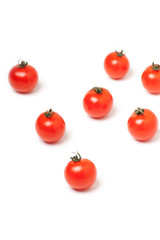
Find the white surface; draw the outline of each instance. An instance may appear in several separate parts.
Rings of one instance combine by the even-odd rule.
[[[1,110],[0,139],[1,143],[0,170],[0,240],[60,240],[64,239],[75,240],[89,239],[112,240],[160,240],[160,234],[159,228],[160,222],[160,146],[160,136],[159,132],[150,142],[142,143],[135,141],[129,134],[127,128],[127,120],[136,107],[150,108],[160,120],[160,96],[148,94],[142,86],[140,78],[144,69],[154,61],[160,64],[159,1],[129,1],[125,0],[107,1],[82,1],[69,0],[49,1],[34,1],[6,0],[0,2],[0,71],[1,81],[0,94]],[[63,172],[72,152],[78,150],[82,156],[94,161],[99,175],[94,187],[85,192],[75,192],[65,182]],[[67,130],[64,139],[55,145],[43,143],[36,134],[34,126],[38,115],[51,107],[61,115],[66,122]],[[114,108],[107,118],[100,120],[94,120],[88,117],[83,109],[82,102],[85,93],[94,86],[101,86],[107,88],[112,93],[114,100]],[[20,56],[36,68],[39,74],[39,85],[31,94],[19,94],[13,91],[8,82],[7,76],[11,67],[17,63]],[[103,70],[103,61],[106,55],[115,49],[119,50],[124,49],[130,61],[130,71],[124,80],[118,81],[111,80]]]

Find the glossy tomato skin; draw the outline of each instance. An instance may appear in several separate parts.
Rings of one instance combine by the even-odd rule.
[[[129,62],[128,58],[124,55],[122,56],[118,56],[116,52],[111,52],[113,53],[108,54],[105,59],[104,62],[104,68],[107,74],[112,78],[116,80],[120,79],[126,75],[128,73],[129,69]]]
[[[103,90],[102,93],[97,93],[94,89],[94,88],[87,92],[83,100],[83,105],[85,110],[91,117],[96,118],[101,118],[105,116],[111,111],[113,104],[113,98],[111,94],[107,89],[103,88],[98,88]]]
[[[65,123],[63,119],[58,113],[54,112],[54,113],[51,117],[47,117],[43,114],[45,113],[40,114],[36,121],[35,127],[37,132],[37,133],[42,140],[49,143],[53,143],[56,142],[62,138],[65,132]]]
[[[22,93],[26,93],[31,91],[36,87],[38,80],[38,74],[35,68],[34,68],[30,65],[28,65],[22,68],[19,67],[19,65],[15,65],[10,71],[8,76],[10,84],[13,88],[15,90],[18,92]]]
[[[154,66],[150,65],[152,66],[147,67],[143,73],[141,79],[142,79],[142,83],[145,89],[149,92],[155,94],[160,93],[160,70],[157,71],[151,68]]]
[[[67,165],[64,172],[65,178],[68,184],[74,189],[79,190],[83,190],[88,188],[92,186],[96,180],[97,172],[95,165],[89,160],[87,159],[82,159],[78,162],[76,162],[70,161]]]
[[[131,135],[137,140],[142,141],[146,141],[152,138],[156,133],[158,129],[158,120],[155,114],[151,111],[147,109],[144,109],[144,114],[140,115],[138,115],[134,112],[130,117],[128,121],[128,129]]]

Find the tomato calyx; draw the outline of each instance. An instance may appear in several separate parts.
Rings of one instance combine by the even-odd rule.
[[[117,56],[121,57],[125,56],[124,51],[125,50],[121,50],[121,52],[119,52],[115,50],[115,51],[117,55]]]
[[[44,113],[45,117],[49,118],[55,113],[51,110],[53,109],[49,109],[49,111],[47,111]]]
[[[95,87],[90,90],[94,90],[97,94],[102,94],[103,90],[104,89],[97,87]]]
[[[135,111],[136,115],[143,115],[144,113],[144,109],[140,108],[137,108]]]
[[[151,68],[156,71],[159,71],[160,69],[160,65],[158,64],[154,64],[154,63],[153,61],[152,66]]]
[[[79,162],[81,159],[81,155],[77,152],[75,156],[69,158],[74,162]]]
[[[27,61],[23,61],[23,59],[20,63],[18,60],[18,64],[19,68],[23,68],[27,66],[28,64],[28,62]]]

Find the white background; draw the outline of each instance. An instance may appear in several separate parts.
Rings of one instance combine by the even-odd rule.
[[[27,1],[17,0],[6,0],[0,2],[0,76],[1,80],[0,91],[0,142],[0,240],[64,240],[86,240],[90,239],[111,240],[160,240],[160,234],[160,132],[151,141],[144,143],[138,142],[131,137],[127,129],[127,120],[136,107],[143,107],[152,110],[160,120],[160,96],[148,94],[141,84],[141,75],[144,69],[154,61],[160,64],[159,1],[138,1],[118,0],[114,1],[66,0]],[[97,167],[98,175],[96,184],[87,191],[79,192],[72,190],[64,180],[64,169],[72,152],[77,150],[85,157],[93,161]],[[59,113],[65,119],[67,130],[64,138],[56,144],[47,144],[41,141],[35,131],[35,121],[39,114],[50,108]],[[94,86],[106,87],[114,97],[114,106],[112,112],[105,118],[101,120],[94,120],[87,116],[83,109],[82,102],[85,93]],[[16,65],[20,56],[36,68],[39,74],[39,82],[37,87],[31,94],[20,94],[15,92],[8,83],[8,73],[12,66]],[[130,72],[123,80],[117,81],[110,79],[106,74],[103,67],[103,62],[106,55],[115,49],[119,50],[124,49],[130,62]]]

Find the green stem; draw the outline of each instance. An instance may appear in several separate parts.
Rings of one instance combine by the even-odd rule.
[[[53,109],[49,109],[49,111],[47,111],[44,113],[45,117],[49,118],[55,113],[51,110]]]
[[[117,56],[121,57],[125,56],[124,51],[122,49],[121,52],[119,52],[115,50],[115,51],[117,55]]]
[[[136,115],[143,115],[144,113],[144,109],[140,108],[137,108],[135,111]]]
[[[79,162],[81,159],[81,155],[77,152],[75,156],[69,158],[74,162]]]
[[[154,61],[152,64],[152,69],[156,71],[159,71],[160,69],[160,65],[158,64],[154,64]]]
[[[28,62],[27,61],[23,61],[22,59],[21,64],[19,61],[18,64],[19,68],[23,68],[27,66],[28,64]]]
[[[97,87],[95,87],[90,90],[94,90],[97,94],[102,94],[103,90],[104,89]]]

